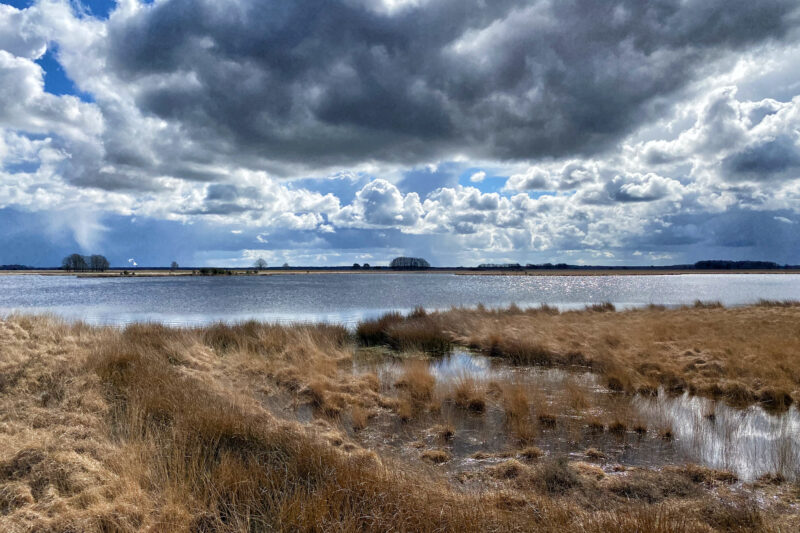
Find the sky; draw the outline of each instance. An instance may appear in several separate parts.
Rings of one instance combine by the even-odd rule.
[[[475,265],[488,262],[654,265],[689,263],[704,259],[758,259],[800,265],[800,2],[793,0],[268,0],[20,0],[0,3],[0,264],[56,265],[70,252],[106,254],[113,266],[127,266],[129,258],[144,266],[248,266],[261,256],[271,265],[386,264],[397,255],[423,256],[435,266]]]

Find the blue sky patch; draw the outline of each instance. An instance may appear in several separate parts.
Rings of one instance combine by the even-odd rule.
[[[57,59],[57,46],[50,46],[44,55],[35,62],[44,69],[44,77],[45,91],[55,95],[73,95],[78,97],[85,102],[94,102],[94,98],[90,94],[80,91],[66,73]]]

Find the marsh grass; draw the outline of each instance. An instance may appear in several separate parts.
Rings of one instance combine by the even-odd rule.
[[[417,308],[406,317],[396,312],[385,314],[379,318],[360,322],[356,329],[356,337],[360,344],[366,346],[385,345],[399,351],[419,351],[439,355],[449,352],[452,347],[452,340],[439,322],[437,315],[429,315],[423,308]]]
[[[416,417],[422,412],[436,405],[434,396],[436,384],[436,380],[430,370],[428,362],[422,359],[407,359],[404,364],[402,375],[395,381],[394,386],[399,392],[400,400],[397,410],[399,416],[406,421]]]
[[[743,407],[759,403],[775,412],[784,412],[800,395],[800,377],[795,370],[800,367],[800,331],[794,326],[800,319],[800,303],[763,301],[756,305],[728,309],[715,302],[700,302],[680,308],[668,309],[658,306],[619,311],[607,304],[597,304],[585,310],[559,312],[547,308],[523,310],[515,307],[504,309],[453,309],[412,318],[398,318],[385,327],[386,331],[422,330],[427,338],[442,339],[464,345],[517,365],[585,367],[599,373],[610,390],[621,393],[654,395],[660,387],[669,394],[690,393],[724,400],[732,406]],[[402,348],[401,334],[395,345]],[[426,344],[409,341],[409,346]]]
[[[398,379],[398,399],[384,397],[375,373],[353,376],[347,332],[323,326],[215,325],[208,328],[169,328],[145,323],[121,329],[72,325],[46,317],[13,317],[0,321],[2,391],[0,395],[0,530],[116,532],[153,531],[257,532],[264,531],[589,531],[723,531],[739,521],[755,530],[769,530],[767,525],[784,517],[723,497],[706,497],[680,480],[695,483],[682,474],[633,474],[614,484],[563,458],[541,458],[542,450],[532,447],[512,453],[490,482],[476,491],[464,490],[443,474],[452,462],[449,449],[415,451],[413,464],[362,447],[343,430],[349,419],[355,429],[371,410],[388,410],[403,402],[424,407],[433,399],[436,384],[427,366],[409,362]],[[263,403],[264,391],[275,388],[324,412],[332,405],[340,414],[300,422],[278,419]],[[523,412],[519,399],[508,410],[509,419]],[[538,415],[536,396],[529,398]],[[438,466],[421,466],[421,458]]]
[[[527,389],[524,385],[517,383],[509,383],[502,389],[503,401],[503,405],[508,429],[521,444],[529,444],[534,441],[538,433],[535,426],[531,423],[531,414],[530,401]]]
[[[462,374],[452,383],[449,399],[451,399],[456,406],[460,408],[476,414],[482,414],[486,409],[487,404],[485,384],[468,374]]]

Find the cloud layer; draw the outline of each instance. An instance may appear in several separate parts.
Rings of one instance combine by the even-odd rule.
[[[768,239],[731,239],[724,231],[702,231],[706,220],[740,220],[766,228],[794,228],[800,201],[800,71],[798,66],[800,13],[796,1],[666,0],[641,1],[323,0],[158,0],[152,3],[124,0],[102,21],[65,0],[39,0],[24,10],[0,5],[0,207],[70,221],[73,241],[81,248],[102,247],[115,237],[117,217],[174,222],[178,234],[194,224],[237,236],[238,249],[216,253],[197,241],[185,261],[248,261],[255,252],[310,263],[368,256],[379,262],[395,253],[424,253],[439,263],[476,263],[484,260],[626,262],[678,262],[716,253],[800,262],[800,251]],[[38,62],[49,49],[81,93],[57,95],[45,90],[47,73]]]

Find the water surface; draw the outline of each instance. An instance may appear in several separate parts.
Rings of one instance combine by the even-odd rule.
[[[410,273],[383,273],[379,274],[312,274],[264,276],[79,278],[70,276],[42,276],[36,275],[0,276],[0,314],[13,311],[54,313],[72,319],[82,319],[91,323],[122,324],[134,321],[158,321],[171,324],[201,324],[220,320],[229,321],[252,319],[282,322],[297,321],[325,321],[352,324],[363,318],[375,316],[389,310],[409,311],[416,306],[435,309],[482,304],[491,307],[506,306],[512,303],[527,307],[544,303],[564,308],[577,308],[587,304],[609,301],[621,308],[651,304],[678,305],[700,300],[718,300],[727,305],[745,304],[761,299],[800,299],[800,274],[707,274],[620,276],[507,276]]]
[[[555,426],[538,428],[535,444],[549,454],[566,455],[586,461],[585,451],[590,448],[600,450],[606,457],[601,462],[610,467],[614,465],[657,467],[693,463],[732,472],[746,482],[768,474],[778,474],[791,481],[797,480],[800,466],[800,413],[794,406],[785,413],[771,415],[756,405],[740,411],[719,402],[689,395],[671,396],[662,391],[654,399],[614,393],[601,384],[596,374],[580,369],[511,366],[504,361],[461,350],[456,350],[448,356],[430,359],[428,363],[440,394],[445,397],[452,384],[466,375],[485,383],[514,383],[525,388],[536,409],[543,409],[557,417]],[[415,453],[408,445],[422,436],[430,446],[436,446],[435,437],[426,434],[426,429],[444,419],[455,427],[455,436],[447,449],[455,456],[451,467],[459,470],[477,467],[469,457],[476,452],[498,453],[519,447],[508,431],[501,401],[494,399],[480,416],[472,415],[444,402],[440,414],[423,414],[416,420],[407,423],[388,416],[379,419],[361,435],[370,445]],[[354,359],[353,373],[376,372],[385,394],[393,395],[393,385],[403,373],[404,359],[389,356],[363,355]],[[608,421],[621,419],[627,426],[623,432],[591,429],[586,422],[593,419]],[[578,389],[589,405],[578,412],[570,406],[570,393]],[[667,428],[672,436],[666,440],[663,435]],[[635,432],[637,426],[647,430]]]

